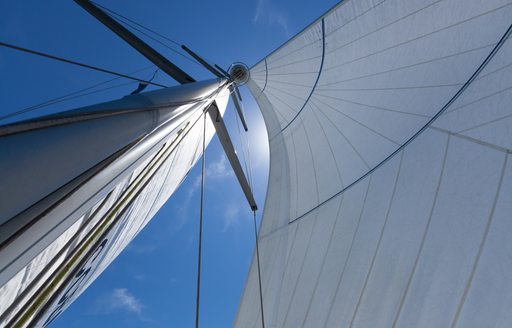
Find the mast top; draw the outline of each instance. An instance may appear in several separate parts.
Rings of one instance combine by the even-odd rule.
[[[239,62],[235,62],[230,66],[229,70],[229,74],[231,79],[236,85],[240,86],[246,84],[250,78],[250,72],[247,65],[243,63]]]

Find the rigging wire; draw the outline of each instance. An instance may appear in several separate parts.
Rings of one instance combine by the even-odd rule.
[[[261,313],[262,328],[265,328],[265,326],[263,300],[262,284],[261,277],[261,269],[259,251],[259,247],[258,232],[256,216],[256,210],[252,210],[253,214],[253,219],[255,242],[256,254],[258,277],[259,296]],[[248,178],[249,187],[253,193],[254,192],[253,188],[252,173],[250,151],[250,146],[249,139],[247,134],[245,134],[245,138],[247,151],[247,163],[246,158],[241,130],[240,126],[241,122],[240,116],[236,115],[237,128],[239,133],[240,142],[242,149],[242,155],[244,163]],[[241,102],[242,110],[243,112],[243,105]]]
[[[78,66],[105,73],[118,76],[119,77],[130,79],[136,81],[140,83],[144,83],[166,88],[167,86],[160,84],[144,80],[124,74],[98,67],[82,63],[64,58],[49,54],[37,51],[14,45],[3,42],[0,41],[0,46],[9,48],[23,52],[59,61]]]
[[[126,20],[160,37],[178,46],[182,46],[179,43],[149,28],[148,28],[141,24],[135,21],[104,6],[96,2],[92,1],[91,0],[92,3],[101,8],[109,12]]]
[[[103,81],[82,89],[68,93],[62,96],[56,97],[37,104],[29,106],[8,114],[0,116],[0,121],[3,120],[39,109],[70,100],[101,92],[116,88],[127,85],[131,84],[134,82],[129,82],[116,85],[95,90],[90,92],[84,93],[83,92],[91,90],[116,80],[121,79],[121,77],[116,77],[111,79]],[[135,74],[153,67],[155,66],[153,65],[134,71],[128,74]]]
[[[167,44],[161,41],[140,29],[143,29],[181,48],[181,44],[177,42],[164,35],[137,22],[117,12],[95,2],[91,1],[92,3],[113,15],[119,20],[123,22],[126,25],[139,32],[147,37],[163,46],[173,52],[179,55],[193,63],[201,67],[203,66],[191,58],[179,51],[171,47]],[[141,28],[137,28],[137,26]]]
[[[202,230],[203,216],[204,194],[204,189],[205,167],[205,150],[206,128],[206,117],[207,111],[204,112],[203,131],[202,149],[201,178],[200,201],[199,227],[198,259],[197,279],[196,298],[196,304],[195,323],[195,327],[198,328],[199,326],[199,316],[200,294],[200,289],[201,267],[202,243]]]
[[[256,210],[253,210],[253,221],[254,225],[255,241],[256,254],[257,262],[258,280],[259,292],[260,306],[261,312],[262,328],[265,328],[264,312],[262,287],[260,263],[259,250],[258,231],[256,221]]]

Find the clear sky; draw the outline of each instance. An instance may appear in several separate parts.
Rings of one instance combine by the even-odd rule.
[[[201,168],[197,165],[183,184],[142,232],[112,264],[51,327],[192,327],[194,323],[199,193],[197,182]],[[287,0],[171,1],[97,0],[102,4],[189,47],[209,60],[226,68],[233,62],[241,61],[251,66],[314,20],[338,1],[332,0]],[[206,178],[201,301],[201,327],[230,327],[235,315],[254,247],[252,216],[244,197],[215,136],[206,153]],[[72,1],[59,0],[49,1],[0,1],[0,41],[22,46],[128,74],[147,67],[134,75],[147,80],[154,72],[149,62],[103,26]],[[0,48],[1,99],[0,116],[114,78],[108,75],[6,49]],[[243,99],[250,131],[249,136],[253,178],[256,198],[262,213],[268,173],[268,151],[265,128],[257,107],[247,90],[242,89]],[[137,83],[118,79],[93,90],[107,87],[107,90],[40,109],[15,118],[17,120],[119,98],[136,89]],[[145,39],[159,51],[198,80],[212,77],[210,73],[166,48]],[[239,153],[243,152],[231,103],[226,114],[226,121]],[[154,82],[174,86],[174,81],[159,72]],[[11,122],[5,119],[0,124]]]

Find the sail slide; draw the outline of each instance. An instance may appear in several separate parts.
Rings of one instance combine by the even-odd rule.
[[[303,31],[251,68],[249,87],[261,108],[267,128],[270,147],[270,173],[265,207],[259,234],[262,301],[261,310],[256,257],[252,262],[234,326],[248,328],[262,327],[262,311],[265,327],[512,327],[512,256],[512,157],[512,0],[346,0],[336,6]]]
[[[46,327],[85,290],[142,229],[177,188],[202,154],[203,130],[206,123],[206,144],[210,141],[215,131],[213,124],[205,111],[214,101],[220,112],[224,113],[229,95],[226,79],[214,79],[128,96],[118,100],[0,127],[0,171],[2,175],[0,189],[0,326],[29,327]]]

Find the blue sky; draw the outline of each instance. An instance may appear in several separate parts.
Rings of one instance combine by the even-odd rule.
[[[78,300],[50,326],[55,327],[192,327],[194,322],[199,191],[197,182],[201,167],[196,166],[182,185],[144,230]],[[143,24],[189,47],[211,61],[225,67],[236,61],[254,64],[335,4],[334,0],[312,1],[308,0],[210,1],[133,1],[97,0],[101,4]],[[206,152],[206,178],[201,301],[201,327],[229,327],[234,317],[254,247],[252,214],[215,137]],[[147,67],[134,75],[148,79],[154,71],[149,62],[71,1],[27,1],[1,1],[0,41],[15,44],[128,74]],[[1,98],[0,116],[113,78],[108,75],[0,48]],[[247,91],[242,89],[244,104],[250,131],[251,157],[255,196],[262,212],[268,172],[268,151],[264,125],[255,103]],[[37,110],[15,118],[21,119],[119,98],[136,89],[136,83],[118,79],[102,86],[111,89]],[[148,40],[157,49],[196,79],[212,78],[206,70],[163,47]],[[226,116],[227,125],[241,155],[242,150],[233,109],[230,103]],[[170,86],[176,83],[160,72],[154,81]]]

